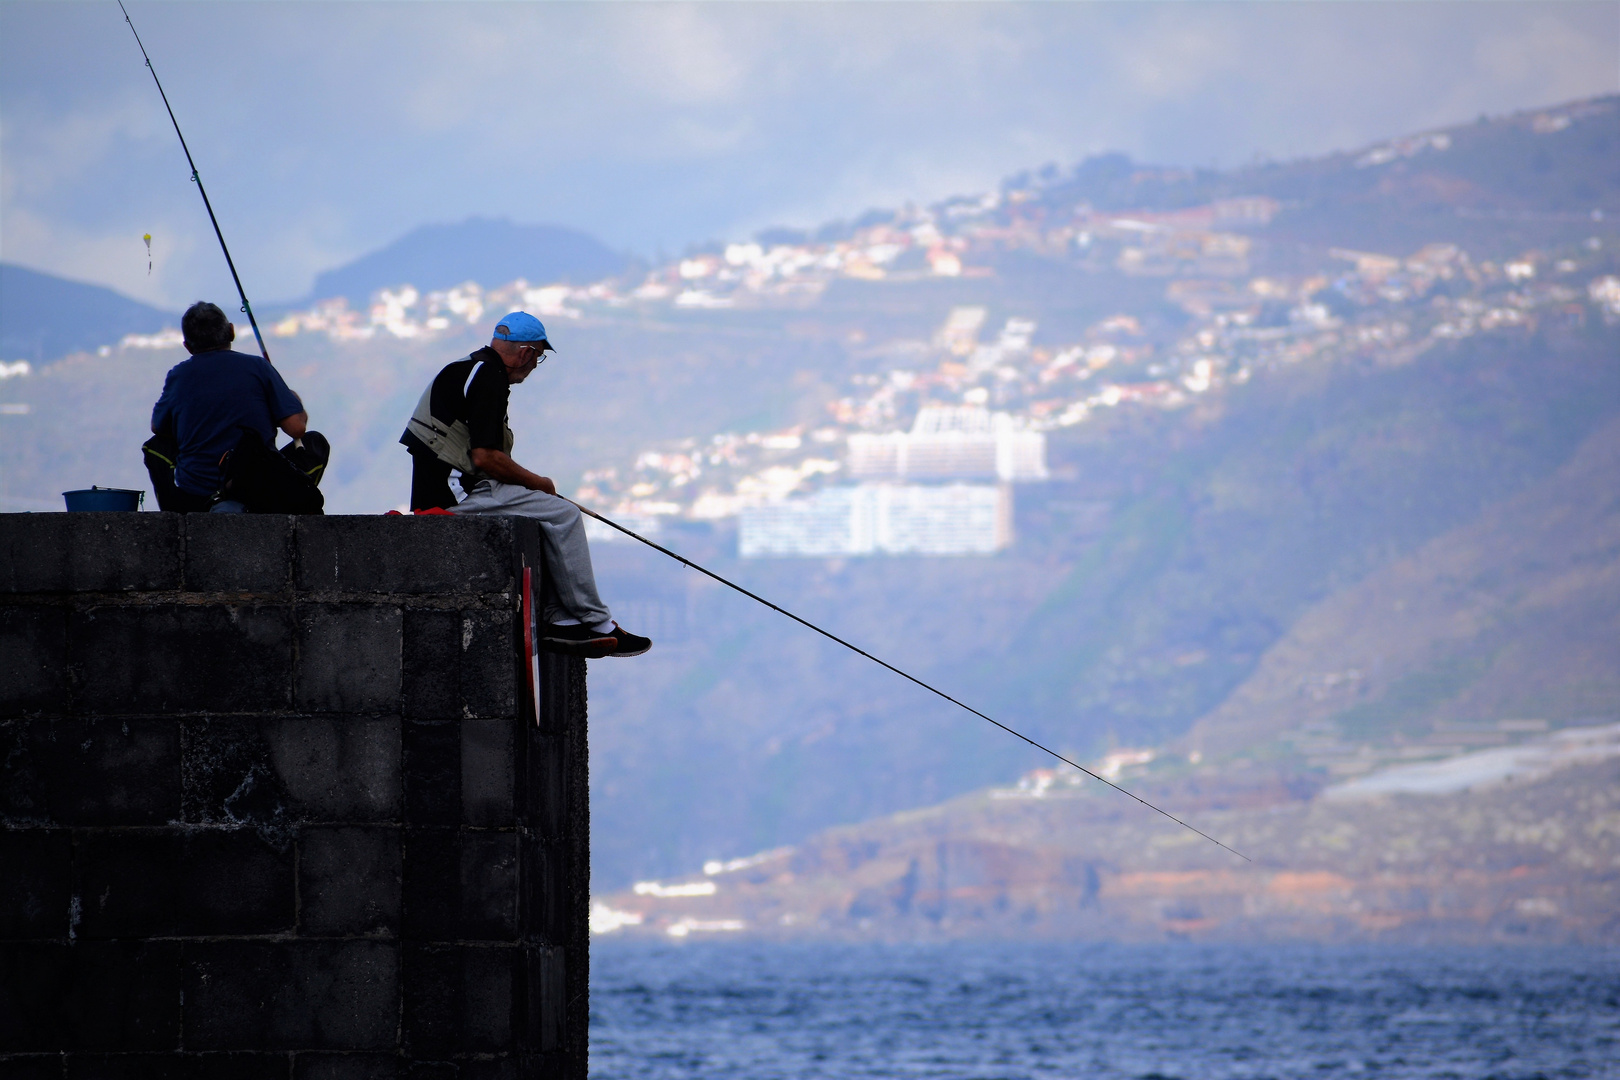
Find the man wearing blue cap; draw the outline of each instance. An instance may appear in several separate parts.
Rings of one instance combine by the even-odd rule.
[[[640,655],[651,647],[650,639],[626,632],[614,622],[597,592],[582,515],[573,503],[558,496],[551,479],[525,469],[510,457],[513,441],[507,414],[511,384],[521,383],[539,366],[550,347],[543,324],[528,313],[514,312],[500,319],[490,345],[444,367],[422,396],[400,440],[413,455],[411,508],[466,514],[508,514],[538,519],[545,548],[549,580],[540,641],[554,650],[590,657]],[[465,495],[458,503],[449,484],[453,470]]]

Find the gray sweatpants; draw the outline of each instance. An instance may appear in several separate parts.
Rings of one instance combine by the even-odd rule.
[[[458,514],[485,514],[521,516],[538,520],[545,550],[548,586],[543,597],[542,616],[549,623],[578,622],[597,629],[611,622],[610,612],[598,595],[582,514],[570,501],[546,493],[496,481],[482,481],[452,511]]]

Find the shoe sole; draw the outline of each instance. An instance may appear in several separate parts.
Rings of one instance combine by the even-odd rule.
[[[612,651],[609,655],[615,657],[632,657],[642,655],[649,651],[651,647],[650,641],[646,647],[633,651]]]
[[[617,639],[610,637],[586,640],[576,640],[549,638],[540,638],[537,644],[542,651],[558,654],[589,659],[602,658],[612,655],[617,646]]]

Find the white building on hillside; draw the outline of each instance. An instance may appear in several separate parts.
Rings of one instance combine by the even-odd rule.
[[[946,556],[992,554],[1009,546],[1013,540],[1011,491],[1006,485],[956,484],[937,486],[873,484],[827,488],[810,497],[777,501],[742,509],[739,520],[739,554],[744,557],[845,557],[881,554]]]
[[[1047,478],[1045,433],[1018,429],[1012,416],[975,406],[928,406],[920,409],[911,431],[882,434],[852,434],[848,439],[848,474],[855,479],[885,480],[979,478],[1011,482],[1039,481]]]

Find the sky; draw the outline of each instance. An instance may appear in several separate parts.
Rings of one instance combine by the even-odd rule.
[[[419,225],[481,215],[574,226],[643,256],[678,252],[692,242],[743,238],[768,225],[811,225],[878,207],[986,190],[1017,170],[1118,150],[1150,163],[1224,166],[1345,149],[1429,127],[1620,90],[1620,3],[1398,2],[861,3],[132,2],[128,5],[178,117],[254,303],[299,299],[318,273],[385,245]],[[233,291],[173,130],[114,0],[0,1],[0,258],[176,309],[195,297]],[[154,236],[149,273],[143,233]]]

